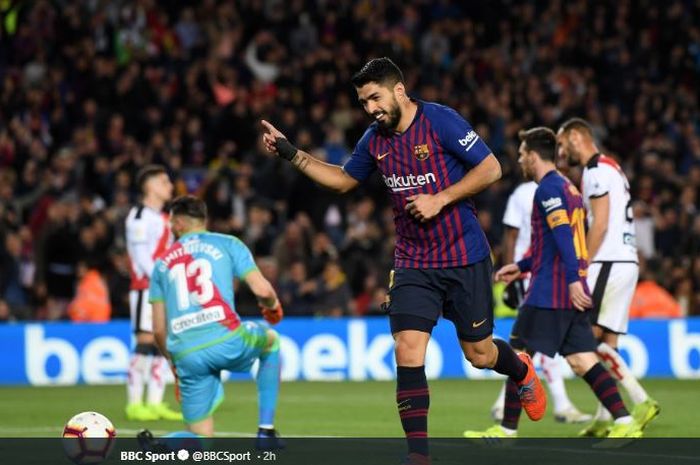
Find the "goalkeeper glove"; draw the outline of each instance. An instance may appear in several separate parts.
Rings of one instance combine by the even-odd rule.
[[[276,304],[273,308],[262,306],[260,306],[262,315],[265,320],[269,323],[273,325],[279,323],[282,319],[284,314],[283,309],[280,302],[278,300]]]

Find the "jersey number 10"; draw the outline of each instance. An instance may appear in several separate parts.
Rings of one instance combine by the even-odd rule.
[[[169,272],[169,279],[174,282],[176,291],[178,308],[182,311],[187,310],[192,304],[202,306],[211,301],[214,296],[214,288],[212,280],[212,270],[211,263],[205,259],[199,258],[187,264],[181,263],[174,266]],[[193,289],[190,289],[189,284],[192,277],[194,276]]]
[[[585,219],[585,210],[581,208],[575,208],[572,213],[571,221],[575,250],[577,259],[581,259],[588,260],[588,255],[585,237],[585,227],[584,223]]]

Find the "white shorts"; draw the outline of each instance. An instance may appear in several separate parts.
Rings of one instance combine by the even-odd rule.
[[[132,328],[134,333],[143,332],[153,333],[152,318],[152,307],[149,301],[149,292],[148,288],[143,290],[131,290],[129,294],[130,312]]]
[[[636,288],[639,272],[639,265],[633,262],[595,262],[590,264],[588,271],[587,284],[592,293],[593,303],[593,309],[591,313],[591,323],[609,331],[620,334],[625,334],[628,328],[629,310]]]

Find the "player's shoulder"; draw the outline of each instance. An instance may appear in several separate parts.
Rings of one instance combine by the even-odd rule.
[[[533,196],[538,187],[537,183],[533,181],[529,181],[520,184],[516,187],[511,195],[515,198],[519,200],[527,200],[531,202]]]
[[[142,220],[144,216],[144,212],[145,208],[143,204],[136,204],[131,207],[126,217],[126,222],[132,222]]]
[[[156,212],[156,211],[141,204],[137,204],[132,207],[127,215],[126,219],[127,223],[138,223],[159,221],[163,221],[163,216],[160,212]]]
[[[590,159],[584,168],[584,174],[599,173],[617,173],[622,172],[622,169],[617,161],[612,157],[604,154],[598,153]]]
[[[364,147],[367,148],[369,144],[373,137],[380,135],[380,131],[378,123],[375,121],[370,124],[365,131],[358,141],[356,145],[360,147]]]
[[[446,105],[435,102],[425,101],[420,101],[422,108],[422,112],[429,120],[434,121],[440,121],[444,119],[448,119],[452,118],[457,117],[464,119],[455,109]]]
[[[541,179],[535,191],[535,198],[542,203],[542,206],[546,209],[555,206],[560,206],[562,202],[557,202],[554,200],[549,201],[550,199],[555,198],[561,199],[564,195],[568,180],[564,176],[557,172],[552,172]]]
[[[203,233],[203,239],[207,240],[207,241],[223,247],[247,247],[244,242],[237,237],[233,235],[215,232],[208,231],[205,233]]]
[[[176,253],[178,249],[182,248],[182,244],[178,241],[174,241],[164,252],[160,253],[154,263],[154,272],[167,272],[169,266],[171,262],[177,258],[180,254]]]

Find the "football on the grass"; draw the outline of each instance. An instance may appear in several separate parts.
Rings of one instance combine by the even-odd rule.
[[[80,413],[72,417],[66,424],[63,430],[63,447],[68,457],[76,464],[95,464],[104,461],[109,455],[115,443],[116,433],[114,427],[108,418],[96,412],[89,411]]]

